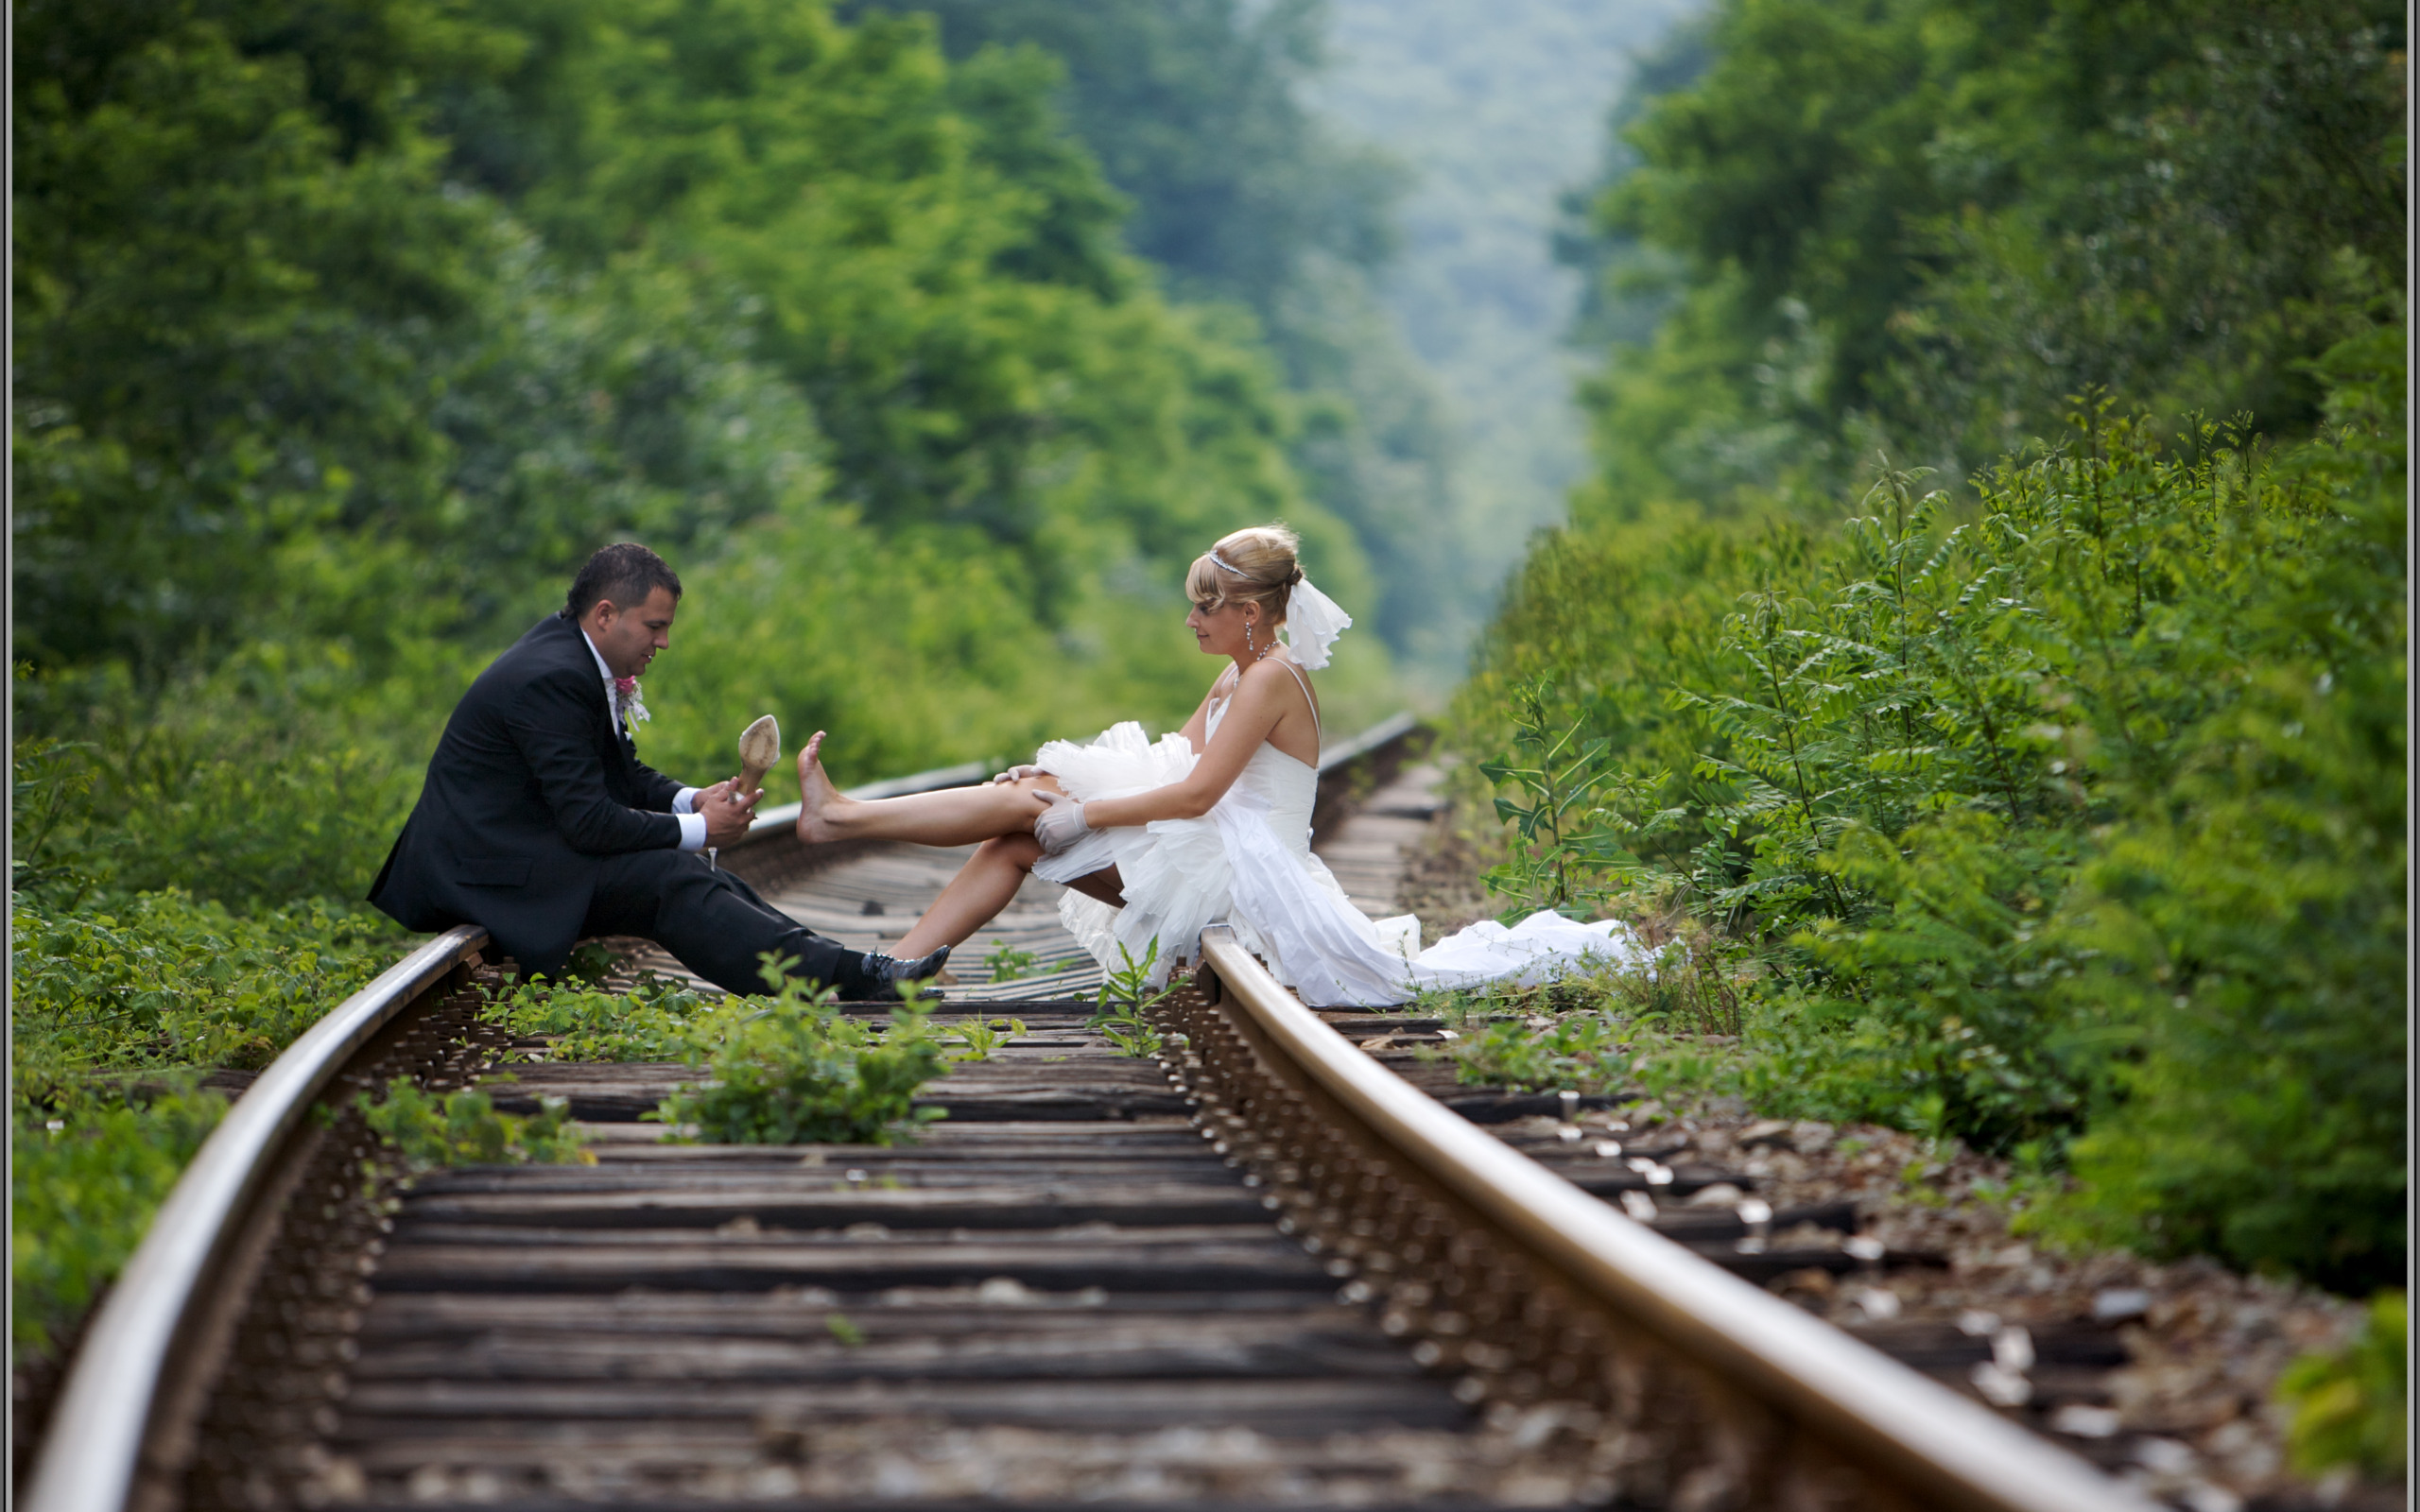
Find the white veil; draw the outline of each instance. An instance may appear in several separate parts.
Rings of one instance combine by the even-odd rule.
[[[1340,607],[1313,585],[1305,574],[1290,590],[1287,618],[1280,631],[1297,663],[1307,670],[1319,670],[1329,664],[1331,644],[1354,621]]]

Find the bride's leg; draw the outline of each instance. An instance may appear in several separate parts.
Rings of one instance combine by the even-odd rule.
[[[1002,836],[985,842],[945,888],[932,906],[890,952],[910,960],[946,945],[959,945],[1009,905],[1042,852],[1039,841],[1028,833]],[[1123,906],[1118,871],[1113,867],[1080,878],[1067,885],[1115,906]]]
[[[822,732],[818,731],[800,752],[798,760],[802,797],[797,833],[804,843],[822,843],[851,839],[898,840],[935,846],[956,846],[1029,832],[1034,818],[1046,806],[1037,789],[1058,790],[1055,781],[1046,776],[1012,783],[984,784],[874,800],[849,799],[835,788],[818,760]]]
[[[1012,900],[1042,850],[1040,843],[1031,833],[1003,835],[986,840],[944,889],[936,902],[891,951],[901,958],[914,959],[946,945],[957,946],[997,915]]]

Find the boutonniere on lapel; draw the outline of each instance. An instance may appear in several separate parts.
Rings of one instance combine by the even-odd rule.
[[[651,718],[642,699],[639,679],[633,677],[615,678],[613,683],[617,715],[626,731],[634,741],[637,725]]]

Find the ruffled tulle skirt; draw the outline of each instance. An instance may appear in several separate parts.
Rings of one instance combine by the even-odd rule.
[[[1203,927],[1229,922],[1247,948],[1270,960],[1270,943],[1251,920],[1234,910],[1232,881],[1236,862],[1215,812],[1201,818],[1156,820],[1145,826],[1091,831],[1068,850],[1037,861],[1033,872],[1046,880],[1065,884],[1113,867],[1118,871],[1125,906],[1115,907],[1070,889],[1060,901],[1061,919],[1080,945],[1110,972],[1147,967],[1153,984],[1164,983],[1176,961],[1193,956]],[[1086,745],[1054,740],[1036,753],[1035,765],[1058,779],[1062,787],[1079,801],[1130,796],[1179,782],[1189,773],[1198,757],[1181,733],[1148,742],[1139,724],[1126,721]],[[1306,852],[1283,862],[1290,869],[1308,864],[1350,912],[1350,904],[1324,867]],[[1240,784],[1222,799],[1218,808],[1266,812]],[[1285,849],[1270,831],[1267,848],[1253,848],[1262,864]]]

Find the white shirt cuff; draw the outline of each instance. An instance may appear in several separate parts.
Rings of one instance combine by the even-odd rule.
[[[695,812],[695,799],[700,789],[685,786],[681,788],[672,801],[670,812],[676,815],[688,815]]]
[[[707,838],[707,822],[704,816],[693,813],[684,813],[677,816],[681,827],[682,836],[679,848],[683,852],[701,851],[705,847]]]

